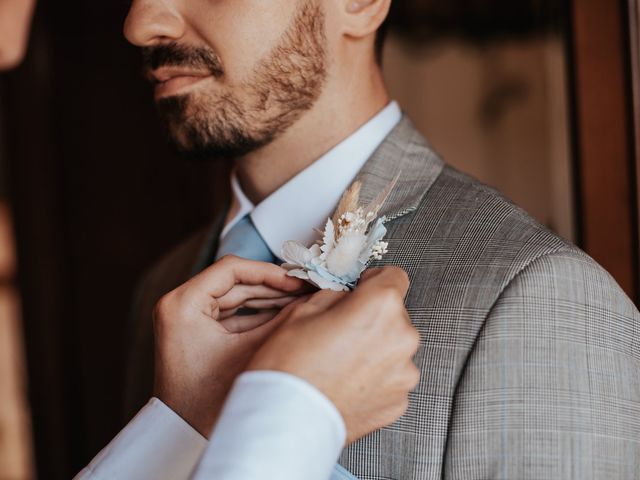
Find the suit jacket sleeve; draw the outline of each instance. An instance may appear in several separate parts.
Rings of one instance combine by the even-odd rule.
[[[493,307],[470,355],[456,391],[450,425],[445,465],[446,479],[640,479],[640,316],[636,308],[607,273],[582,252],[568,249],[534,260],[510,282]]]

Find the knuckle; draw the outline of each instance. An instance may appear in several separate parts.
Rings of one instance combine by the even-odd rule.
[[[308,303],[300,303],[293,306],[291,310],[291,317],[296,319],[305,317],[309,315],[313,309],[313,306]]]
[[[403,326],[411,325],[411,320],[403,299],[403,298],[398,295],[395,302],[391,305],[395,309],[393,313],[397,319],[398,323]]]
[[[381,272],[381,268],[377,267],[379,268],[369,268],[363,272],[362,276],[361,277],[362,280],[366,280],[370,278],[375,276]]]
[[[411,363],[408,369],[407,376],[407,382],[408,390],[411,391],[415,389],[420,382],[421,378],[421,371],[414,365],[416,364]]]
[[[411,285],[410,284],[411,280],[408,272],[404,270],[401,270],[401,281],[404,287],[407,288]]]
[[[395,403],[394,407],[391,411],[395,421],[401,417],[408,411],[409,407],[409,401],[408,396],[405,395]]]
[[[388,327],[394,331],[399,338],[408,342],[409,340],[413,339],[414,329],[409,318],[406,310],[403,304],[398,303],[397,299],[391,303],[387,303],[387,307],[386,314],[389,319]]]
[[[240,258],[236,256],[231,254],[228,254],[220,258],[216,263],[221,266],[225,266],[230,265],[236,263],[239,259]]]
[[[396,290],[391,286],[382,286],[376,294],[375,298],[376,298],[378,302],[388,308],[393,308],[394,306],[398,306],[398,302],[401,300]]]
[[[409,409],[410,405],[410,403],[408,395],[404,397],[399,407],[401,412],[400,414],[401,416],[405,414]]]
[[[169,293],[162,296],[156,303],[154,307],[153,313],[153,317],[156,322],[166,323],[171,317],[170,312],[173,307],[175,302],[174,298],[175,294],[173,291]]]
[[[409,277],[407,272],[403,268],[396,266],[389,266],[384,268],[386,273],[394,284],[401,286],[405,286],[409,284]]]
[[[410,325],[409,325],[406,331],[407,343],[409,349],[411,350],[412,354],[416,352],[420,346],[421,338],[420,334],[417,329]]]
[[[343,294],[346,292],[337,292],[330,290],[320,290],[313,295],[312,299],[323,300],[328,298],[340,296],[338,295]]]
[[[394,267],[395,271],[394,272],[397,278],[397,283],[404,287],[405,287],[409,285],[410,279],[408,273],[403,269],[399,267]]]

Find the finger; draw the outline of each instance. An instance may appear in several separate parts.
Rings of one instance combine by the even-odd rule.
[[[217,320],[220,321],[224,320],[233,316],[240,310],[240,307],[236,308],[230,310],[220,311]]]
[[[299,299],[287,306],[282,312],[285,317],[287,322],[296,322],[325,312],[333,307],[346,296],[350,294],[346,292],[339,292],[323,290],[303,300]],[[294,307],[298,307],[298,310],[291,314]]]
[[[294,301],[284,307],[280,313],[281,316],[287,317],[293,308],[297,305],[305,303],[310,299],[312,295],[302,295],[304,296],[296,297]]]
[[[299,279],[287,276],[286,270],[273,264],[248,260],[233,256],[226,256],[200,273],[189,281],[188,285],[198,292],[208,295],[217,299],[226,294],[237,284],[254,285],[263,285],[286,292],[294,292],[304,287],[304,282]]]
[[[300,297],[291,296],[279,298],[271,299],[254,299],[246,301],[243,305],[244,307],[257,310],[274,309],[280,310],[298,299]]]
[[[274,299],[291,296],[291,292],[286,292],[263,285],[235,285],[224,295],[217,299],[220,310],[226,310],[238,307],[245,304],[245,301],[257,299]]]
[[[396,267],[386,267],[373,271],[366,279],[359,283],[358,287],[340,302],[335,305],[327,322],[343,322],[349,319],[366,324],[379,316],[381,307],[386,310],[398,306],[397,313],[401,315],[403,320],[410,324],[410,320],[403,303],[408,287],[408,276],[404,271]]]
[[[364,271],[361,276],[360,278],[360,282],[363,282],[378,275],[382,272],[382,268],[378,267],[380,268],[370,268]]]
[[[284,322],[287,317],[285,314],[285,310],[282,310],[269,321],[253,329],[240,333],[242,341],[246,342],[255,346],[259,346]],[[295,302],[286,307],[287,309],[292,307],[297,302]]]
[[[220,321],[219,323],[230,333],[243,333],[257,328],[274,319],[280,311],[275,310],[271,310],[258,313],[254,315],[242,316],[234,316]]]
[[[322,311],[327,310],[343,299],[345,296],[349,295],[349,292],[339,292],[327,290],[323,290],[311,296],[306,303],[315,307],[317,307],[317,310]]]
[[[261,299],[249,300],[235,308],[219,311],[218,320],[222,320],[234,316],[240,309],[245,308],[255,310],[281,310],[289,305],[293,302],[308,298],[308,296],[297,296],[285,297],[274,299]]]
[[[404,298],[410,285],[408,275],[403,269],[393,266],[372,270],[371,273],[363,277],[354,293],[360,291],[364,294],[370,294],[372,290],[379,288],[389,288],[398,292]]]
[[[306,295],[297,298],[283,309],[270,321],[261,326],[249,331],[243,333],[242,336],[244,341],[256,344],[262,344],[273,332],[276,329],[289,318],[291,310],[292,310],[299,304],[306,302],[312,295]]]

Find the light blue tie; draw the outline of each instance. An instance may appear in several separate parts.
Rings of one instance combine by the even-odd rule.
[[[252,221],[250,215],[246,215],[237,224],[233,226],[222,240],[218,249],[216,257],[216,261],[226,255],[231,254],[247,259],[271,263],[279,261],[271,251]]]

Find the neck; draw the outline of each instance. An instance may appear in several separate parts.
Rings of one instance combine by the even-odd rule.
[[[326,153],[351,135],[386,106],[389,102],[389,96],[383,82],[381,72],[376,68],[376,73],[364,79],[360,75],[357,81],[341,79],[327,82],[324,91],[312,109],[304,113],[300,119],[283,134],[270,144],[237,160],[236,171],[243,190],[249,199],[256,205]]]

